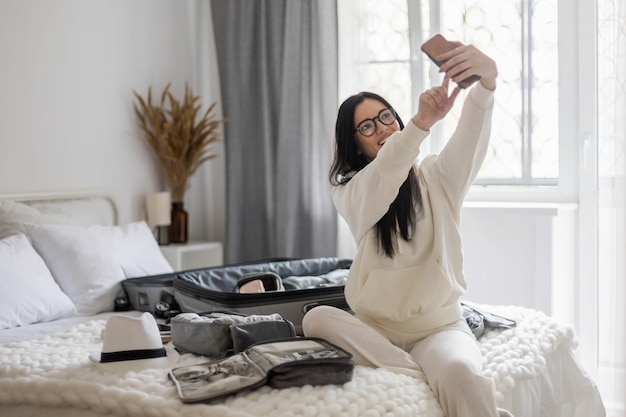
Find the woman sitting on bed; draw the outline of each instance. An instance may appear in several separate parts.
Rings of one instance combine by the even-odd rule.
[[[483,161],[489,141],[497,71],[494,61],[475,48],[457,43],[457,48],[436,58],[447,62],[440,67],[445,76],[442,84],[421,93],[418,110],[406,127],[386,100],[376,94],[364,92],[350,97],[340,106],[336,123],[336,152],[330,174],[334,204],[349,226],[358,246],[345,289],[346,298],[355,315],[331,306],[320,306],[310,311],[303,319],[304,335],[324,338],[353,353],[355,364],[386,368],[414,376],[424,375],[448,417],[494,417],[511,415],[506,410],[497,410],[493,382],[481,374],[483,360],[476,340],[462,316],[460,298],[466,288],[462,270],[462,248],[459,230],[460,213],[464,197]],[[440,154],[426,157],[421,163],[416,162],[421,144],[427,137],[432,126],[448,114],[461,90],[457,85],[450,93],[450,81],[459,82],[477,74],[481,79],[469,92],[456,130]]]

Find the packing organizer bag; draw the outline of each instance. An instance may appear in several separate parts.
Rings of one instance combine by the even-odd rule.
[[[169,373],[169,378],[174,382],[180,399],[184,402],[208,401],[224,397],[243,390],[257,388],[266,384],[275,388],[284,388],[308,385],[343,384],[352,379],[354,366],[351,354],[323,339],[300,337],[255,344],[244,351],[226,358],[195,365],[190,365],[172,369]]]
[[[260,315],[248,315],[230,312],[209,312],[205,313],[180,313],[170,320],[172,343],[182,353],[193,353],[214,358],[220,358],[243,351],[252,344],[269,340],[295,337],[296,333],[293,324],[278,314]]]

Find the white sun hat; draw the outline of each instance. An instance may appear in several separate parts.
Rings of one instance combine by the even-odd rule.
[[[109,318],[102,333],[103,343],[102,350],[91,353],[89,359],[105,369],[118,372],[131,371],[136,371],[153,368],[171,368],[176,365],[180,355],[171,345],[165,346],[163,345],[158,326],[152,314],[147,312],[138,317],[134,317],[122,315],[114,315]]]

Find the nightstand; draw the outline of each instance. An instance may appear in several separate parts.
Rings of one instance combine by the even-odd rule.
[[[198,269],[208,267],[223,265],[223,248],[221,242],[188,242],[181,244],[172,244],[160,246],[161,251],[167,260],[175,271],[180,271],[192,269]]]

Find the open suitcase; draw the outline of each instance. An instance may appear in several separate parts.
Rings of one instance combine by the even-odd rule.
[[[301,325],[304,314],[318,305],[330,305],[345,309],[349,308],[345,300],[344,291],[345,280],[352,261],[338,258],[309,258],[305,259],[270,260],[184,271],[174,274],[173,281],[174,295],[181,312],[197,312],[226,311],[247,314],[270,314],[277,313],[294,324],[297,334],[302,335]],[[251,279],[263,279],[275,277],[278,282],[277,288],[257,293],[240,293],[239,288],[242,283]]]

